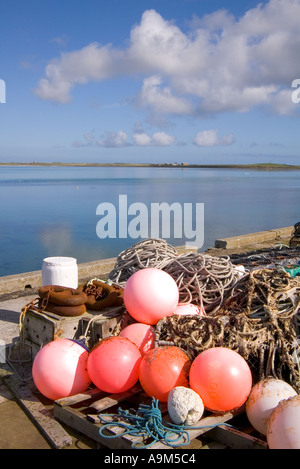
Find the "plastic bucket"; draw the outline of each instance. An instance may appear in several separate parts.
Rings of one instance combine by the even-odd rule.
[[[77,259],[70,257],[49,257],[44,259],[43,258],[42,271],[42,285],[56,285],[68,287],[77,289],[78,285],[78,272]]]

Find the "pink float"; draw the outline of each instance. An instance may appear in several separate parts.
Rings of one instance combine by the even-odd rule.
[[[156,268],[145,268],[134,273],[127,281],[125,285],[123,294],[124,304],[128,312],[136,321],[154,326],[162,318],[173,314],[179,300],[179,291],[176,282],[168,273]]]
[[[152,349],[144,355],[140,365],[139,376],[140,383],[145,392],[150,396],[163,402],[167,402],[169,393],[175,386],[189,386],[188,379],[191,363],[188,357],[179,347],[173,346],[161,346]]]
[[[91,380],[87,371],[87,367],[88,351],[81,345],[69,339],[59,339],[48,343],[38,352],[33,362],[32,373],[33,380],[38,390],[46,397],[52,400],[55,400],[86,391],[91,384]]]
[[[89,375],[93,383],[100,389],[109,393],[118,393],[123,392],[131,388],[138,380],[139,367],[142,356],[137,346],[127,338],[118,336],[113,336],[101,340],[91,351],[88,358],[87,367]]]
[[[189,377],[190,387],[199,394],[206,408],[212,411],[221,412],[230,411],[239,408],[247,399],[251,391],[252,385],[252,375],[249,366],[243,357],[233,350],[223,347],[214,347],[206,350],[200,353],[194,360],[191,367]]]
[[[138,348],[143,356],[147,352],[154,347],[155,339],[155,332],[151,325],[146,324],[142,323],[134,323],[127,326],[120,332],[119,336],[125,337],[133,342]]]

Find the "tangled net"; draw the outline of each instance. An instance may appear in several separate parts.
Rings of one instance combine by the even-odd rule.
[[[210,347],[223,346],[236,351],[245,358],[253,373],[254,379],[259,380],[269,376],[284,380],[290,383],[299,394],[300,390],[300,374],[299,357],[300,353],[298,341],[300,326],[299,312],[300,304],[300,279],[292,278],[282,270],[259,269],[251,272],[238,281],[226,298],[216,314],[204,316],[172,316],[165,318],[158,323],[156,329],[156,345],[175,345],[184,349],[193,360],[202,351]]]
[[[108,278],[111,281],[119,285],[124,286],[129,277],[138,270],[151,267],[161,268],[172,258],[178,256],[178,253],[174,247],[166,242],[166,240],[151,238],[135,244],[131,247],[121,252],[117,258],[113,270],[109,273]]]

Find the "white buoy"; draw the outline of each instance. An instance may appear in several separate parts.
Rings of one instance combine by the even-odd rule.
[[[198,422],[201,418],[203,414],[204,410],[204,406],[201,397],[196,392],[189,388],[182,386],[177,386],[170,391],[168,397],[168,412],[171,419],[175,424],[180,425],[184,424],[187,425],[192,425]]]

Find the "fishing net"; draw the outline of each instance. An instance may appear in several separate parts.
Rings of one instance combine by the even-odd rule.
[[[282,270],[258,269],[251,272],[238,281],[228,293],[221,306],[216,313],[203,316],[171,316],[163,319],[156,325],[156,345],[174,345],[184,349],[193,360],[200,352],[212,347],[223,346],[236,351],[245,358],[252,371],[255,381],[270,376],[287,381],[299,392],[300,391],[299,340],[300,322],[299,318],[300,298],[300,279],[292,278]]]

